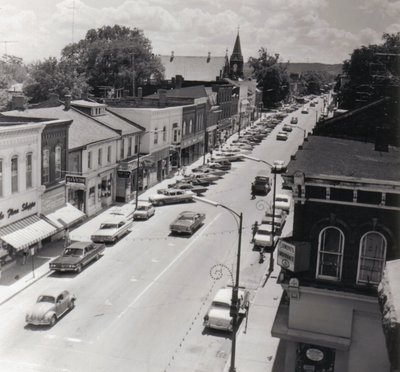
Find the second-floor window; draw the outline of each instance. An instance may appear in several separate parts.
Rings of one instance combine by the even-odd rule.
[[[62,159],[62,155],[61,146],[57,145],[55,149],[55,177],[56,179],[60,179],[62,170],[61,169]]]
[[[386,240],[384,236],[378,232],[374,231],[371,231],[362,236],[360,243],[360,249],[358,266],[357,281],[358,284],[372,284],[377,285],[380,283],[385,262],[386,256]]]
[[[183,136],[187,135],[186,134],[187,127],[186,126],[186,122],[183,122]]]
[[[92,154],[90,150],[87,155],[87,163],[88,169],[91,169],[92,167]]]
[[[191,119],[189,123],[189,128],[188,133],[191,134],[193,130],[193,123]]]
[[[135,146],[134,153],[137,154],[138,152],[139,140],[139,136],[136,136],[135,139]]]
[[[128,153],[127,155],[128,157],[132,155],[132,137],[131,137],[129,138],[128,139]]]
[[[111,146],[108,146],[107,151],[107,162],[110,163],[111,163]]]
[[[26,188],[28,189],[32,187],[32,153],[28,153],[26,156]],[[0,194],[1,196],[1,192]]]
[[[17,156],[13,156],[11,160],[11,189],[12,193],[18,192],[18,158]]]
[[[320,231],[318,248],[317,269],[316,277],[321,279],[336,280],[340,280],[341,278],[344,244],[344,235],[342,231],[336,227],[329,226]]]
[[[47,149],[43,149],[42,162],[42,184],[47,184],[50,180],[49,164],[50,158],[50,153],[49,149],[45,148]]]
[[[121,159],[124,159],[125,155],[124,147],[125,141],[122,137],[121,141],[120,156]]]
[[[158,144],[158,128],[155,128],[154,133],[154,144]]]
[[[4,196],[3,195],[3,161],[4,160],[0,159],[0,197]]]
[[[102,164],[102,150],[100,147],[98,150],[98,165],[101,166]]]
[[[166,128],[164,125],[163,130],[163,141],[165,142],[167,138],[166,139],[167,135]]]

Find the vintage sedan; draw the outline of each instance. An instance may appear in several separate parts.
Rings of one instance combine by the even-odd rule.
[[[152,203],[151,203],[144,201],[139,201],[136,209],[133,214],[133,219],[136,220],[146,220],[153,216],[155,213],[155,209]]]
[[[106,221],[101,224],[98,230],[94,232],[91,236],[91,240],[96,243],[114,243],[123,236],[129,233],[132,226],[132,221],[129,221],[123,217],[121,218],[113,218]]]
[[[217,175],[209,173],[201,172],[196,173],[196,172],[191,174],[187,177],[191,178],[195,178],[208,180],[209,183],[212,183],[220,179],[221,177]]]
[[[275,208],[279,208],[283,210],[288,213],[289,213],[290,208],[291,204],[291,200],[292,200],[291,196],[284,194],[277,194],[275,197]]]
[[[198,195],[205,193],[207,191],[207,187],[199,185],[194,185],[190,182],[179,181],[175,183],[168,185],[168,188],[171,188],[183,190],[189,190]],[[166,189],[161,189],[156,191],[159,193],[164,193],[162,192]]]
[[[104,252],[105,248],[105,244],[98,244],[91,242],[74,242],[64,249],[63,253],[57,258],[50,262],[49,266],[50,270],[61,271],[70,271],[81,272],[83,267],[87,265],[91,262],[99,259]]]
[[[232,165],[230,161],[226,160],[219,160],[221,161],[216,161],[208,163],[208,166],[212,169],[219,169],[225,171],[227,171],[231,169]]]
[[[286,141],[288,138],[288,136],[286,132],[278,132],[278,134],[276,136],[276,140]]]
[[[214,175],[220,177],[222,177],[227,172],[218,169],[212,168],[209,167],[208,164],[206,164],[197,167],[193,169],[192,170],[193,173],[201,173],[209,175]]]
[[[297,124],[298,122],[298,118],[295,116],[294,115],[291,119],[290,123],[293,124]]]
[[[278,240],[278,239],[275,222],[274,224],[275,228],[274,229],[274,234],[272,234],[272,224],[265,224],[261,223],[258,227],[254,237],[254,246],[259,248],[266,249],[274,248]]]
[[[179,233],[188,234],[192,235],[199,227],[201,227],[205,219],[205,214],[196,212],[189,211],[185,211],[180,213],[178,217],[170,224],[171,233]]]
[[[284,124],[282,128],[283,131],[288,132],[292,132],[293,128],[289,125],[288,124]]]
[[[185,202],[190,202],[193,200],[193,196],[195,195],[192,191],[188,190],[170,189],[163,189],[162,193],[159,193],[149,196],[149,200],[153,205],[158,206],[166,204],[169,204]]]
[[[214,329],[228,331],[232,332],[232,318],[230,314],[231,301],[232,297],[232,288],[228,287],[219,289],[214,298],[209,309],[204,317],[204,321],[203,326]],[[245,289],[240,288],[238,292],[239,306],[239,317],[244,318],[247,314],[249,306],[249,291]]]
[[[52,326],[56,324],[57,320],[61,318],[66,312],[73,309],[75,305],[76,297],[67,290],[49,289],[39,296],[35,304],[30,311],[27,312],[25,319],[27,324],[38,325],[48,325]]]

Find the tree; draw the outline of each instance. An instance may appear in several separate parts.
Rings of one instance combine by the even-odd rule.
[[[134,80],[135,86],[148,82],[151,78],[159,82],[163,77],[164,69],[160,59],[152,53],[152,48],[150,40],[145,37],[142,30],[136,28],[132,29],[122,26],[117,25],[113,26],[104,26],[101,28],[88,30],[85,39],[73,44],[66,46],[62,51],[61,62],[73,66],[76,70],[78,74],[85,74],[92,89],[104,86],[127,89],[132,90],[132,83]]]
[[[263,92],[263,101],[264,107],[274,107],[288,96],[290,91],[289,80],[289,76],[287,70],[287,65],[279,62],[279,54],[275,54],[274,56],[268,54],[267,49],[262,47],[259,51],[259,57],[257,58],[250,57],[248,62],[253,70],[253,76],[256,80],[259,88],[261,88]]]
[[[373,101],[390,94],[387,89],[393,86],[399,86],[400,64],[400,33],[394,34],[389,34],[385,33],[382,38],[383,40],[382,44],[375,45],[363,46],[354,50],[350,58],[343,63],[343,74],[346,78],[346,84],[337,83],[336,88],[338,94],[341,107],[351,109]]]
[[[300,93],[307,95],[312,94],[318,95],[322,92],[328,84],[331,84],[334,80],[334,76],[325,71],[307,71],[301,75],[301,79],[303,83],[304,91]]]

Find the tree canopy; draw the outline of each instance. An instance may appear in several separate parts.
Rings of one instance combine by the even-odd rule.
[[[258,58],[250,57],[248,62],[253,70],[253,76],[256,80],[259,88],[261,88],[263,92],[263,101],[264,107],[274,107],[287,97],[290,91],[289,80],[289,75],[287,71],[287,65],[279,62],[279,54],[272,55],[268,54],[267,49],[262,47],[259,51],[259,55]]]
[[[325,89],[328,84],[332,83],[334,79],[334,75],[332,75],[325,71],[307,71],[301,75],[301,79],[303,83],[304,90],[300,93],[307,95],[312,94],[317,95],[321,93]]]
[[[104,86],[127,89],[132,93],[132,88],[133,76],[136,85],[145,83],[151,80],[160,81],[163,77],[164,69],[159,57],[153,54],[150,40],[144,36],[143,30],[116,25],[114,27],[106,26],[96,29],[92,29],[88,31],[85,38],[76,43],[66,46],[62,51],[61,63],[71,66],[76,70],[78,75],[83,74],[87,77],[87,81],[91,88],[94,89]]]

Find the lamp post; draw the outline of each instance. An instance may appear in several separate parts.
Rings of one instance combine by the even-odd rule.
[[[216,207],[221,207],[229,211],[233,216],[239,220],[238,229],[238,245],[237,254],[236,273],[235,282],[232,288],[232,294],[230,310],[230,315],[232,318],[232,335],[231,358],[231,362],[229,372],[236,372],[235,364],[236,344],[236,336],[238,324],[238,320],[239,310],[240,303],[238,294],[239,290],[240,265],[241,247],[242,234],[243,218],[243,213],[238,213],[225,205],[204,198],[193,196],[193,199]]]

